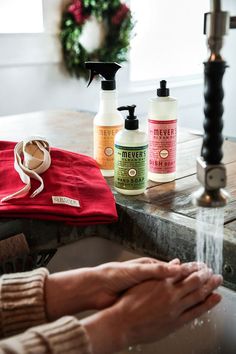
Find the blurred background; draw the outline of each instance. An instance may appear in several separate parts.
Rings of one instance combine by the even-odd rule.
[[[176,97],[179,101],[179,125],[196,130],[202,130],[203,114],[203,61],[207,58],[206,39],[203,33],[204,12],[209,11],[210,1],[206,0],[148,0],[144,2],[139,0],[128,0],[127,4],[131,9],[136,24],[134,30],[128,61],[117,74],[117,84],[119,95],[119,104],[136,104],[138,113],[142,116],[147,116],[148,99],[156,95],[156,90],[161,79],[166,79],[171,90],[171,95]],[[96,82],[87,89],[85,80],[70,77],[64,67],[59,36],[62,13],[65,7],[71,1],[61,0],[0,0],[0,116],[10,115],[35,111],[58,109],[81,110],[96,112],[98,108],[100,84]],[[224,120],[225,124],[224,135],[236,138],[236,30],[231,30],[225,40],[224,57],[229,65],[224,78],[225,99],[224,103],[225,109]],[[236,15],[236,0],[223,0],[223,9],[229,11],[232,15]]]

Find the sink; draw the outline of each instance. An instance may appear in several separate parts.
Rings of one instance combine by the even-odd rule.
[[[140,345],[128,348],[120,354],[140,353],[149,354],[236,354],[236,292],[230,290],[224,287],[220,287],[219,292],[223,297],[221,303],[213,310],[160,341],[152,344],[144,345]],[[61,247],[48,265],[50,272],[60,271],[80,267],[95,266],[102,263],[113,261],[122,261],[139,257],[144,255],[137,254],[125,249],[120,245],[105,239],[94,237],[90,237],[68,245]]]

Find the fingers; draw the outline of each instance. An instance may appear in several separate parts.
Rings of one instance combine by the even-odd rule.
[[[111,267],[118,270],[118,269],[123,268],[134,264],[138,265],[136,264],[159,264],[161,263],[166,264],[166,263],[150,257],[141,257],[133,259],[127,261],[123,261],[119,262],[120,261],[109,262],[96,266],[97,269],[111,268]]]
[[[138,258],[130,260],[123,262],[121,263],[124,264],[135,264],[133,263],[138,264],[136,263],[141,264],[150,264],[155,263],[155,264],[159,263],[158,264],[162,263],[166,264],[167,263],[150,257],[141,257],[139,258]]]
[[[198,304],[205,301],[206,298],[217,288],[222,284],[223,280],[223,279],[221,275],[213,275],[206,281],[204,285],[198,288],[197,289],[197,290],[192,292],[186,296],[182,299],[183,307],[182,309],[185,310]],[[204,281],[204,277],[202,277],[202,281]]]
[[[185,324],[191,321],[200,316],[206,312],[210,310],[220,302],[222,298],[219,294],[215,293],[214,293],[210,295],[209,295],[204,302],[200,303],[197,305],[184,312],[180,317],[180,322],[179,324],[180,326]]]
[[[135,279],[136,283],[138,283],[144,281],[153,279],[157,280],[161,280],[170,277],[176,277],[179,272],[180,265],[170,265],[167,263],[162,263],[140,264],[134,263],[130,263],[130,264],[125,266],[124,269],[129,276],[133,279]]]
[[[180,260],[177,258],[174,259],[170,261],[169,260],[169,264],[174,264],[172,265],[176,264],[174,265],[180,264]]]
[[[187,263],[180,265],[180,260],[176,258],[169,262],[169,263],[161,261],[148,257],[143,257],[123,262],[120,262],[116,264],[114,262],[114,266],[118,267],[123,270],[128,272],[128,273],[136,283],[139,282],[151,279],[155,279],[159,280],[164,279],[171,276],[174,280],[174,282],[178,282],[187,277],[191,274],[199,270],[199,269],[206,268],[206,264],[194,262]]]
[[[159,260],[151,257],[139,257],[141,258],[137,258],[123,262],[123,263],[128,264],[136,263],[147,264],[153,263],[170,264],[175,265],[180,264],[180,260],[177,258],[174,259],[168,262],[162,261]]]
[[[185,263],[180,266],[180,270],[176,277],[175,276],[174,282],[176,283],[181,281],[187,277],[191,274],[198,271],[199,270],[203,269],[207,269],[206,265],[204,263],[194,262],[188,262],[190,263]]]
[[[205,267],[205,268],[202,269],[191,274],[180,282],[178,283],[177,283],[179,294],[178,294],[180,298],[182,298],[191,293],[203,287],[203,286],[212,276],[212,270]]]

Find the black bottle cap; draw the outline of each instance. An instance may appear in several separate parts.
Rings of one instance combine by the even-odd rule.
[[[119,111],[123,111],[125,110],[129,111],[129,115],[126,117],[125,122],[125,126],[124,124],[125,129],[130,130],[137,130],[139,127],[139,122],[137,118],[138,117],[134,115],[134,110],[135,112],[136,105],[130,105],[132,106],[126,105],[128,106],[122,106],[118,108]]]
[[[101,86],[102,90],[115,90],[116,88],[116,84],[115,80],[104,80],[101,82]]]
[[[157,89],[157,96],[162,97],[168,97],[169,95],[169,88],[166,87],[167,82],[165,81],[167,80],[161,80],[160,83],[160,87],[161,88]]]

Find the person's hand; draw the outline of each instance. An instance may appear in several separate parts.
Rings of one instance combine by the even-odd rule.
[[[144,281],[152,279],[162,279],[168,277],[185,277],[198,268],[197,262],[189,265],[180,265],[180,261],[177,259],[167,263],[146,257],[125,262],[113,262],[92,268],[85,268],[56,273],[49,276],[45,285],[46,311],[49,320],[53,320],[65,315],[73,315],[82,311],[94,309],[102,309],[111,305],[119,298],[122,292]]]
[[[160,261],[149,257],[144,257],[142,258],[138,258],[130,261],[122,262],[112,262],[101,265],[94,268],[97,276],[97,287],[96,302],[95,309],[101,309],[110,306],[119,298],[122,292],[144,281],[152,279],[160,280],[169,277],[173,277],[176,279],[182,279],[202,267],[206,265],[195,262],[180,265],[179,259],[175,259],[169,262],[170,263]]]
[[[158,340],[167,335],[184,324],[199,316],[217,304],[221,299],[220,295],[211,293],[222,283],[222,276],[212,276],[212,272],[206,269],[202,270],[192,274],[187,278],[179,282],[175,282],[171,279],[166,279],[163,281],[148,281],[135,287],[135,288],[128,290],[121,300],[117,304],[116,310],[120,313],[121,323],[124,323],[124,331],[129,339],[128,340],[132,344],[136,344],[140,341],[147,342]]]
[[[221,296],[212,292],[222,283],[222,276],[212,275],[211,271],[205,267],[205,268],[191,274],[186,278],[179,280],[168,278],[160,280],[148,280],[126,291],[118,301],[114,305],[91,316],[82,320],[82,322],[87,330],[93,344],[94,354],[109,354],[123,349],[131,345],[156,341],[162,338],[183,325],[201,315],[212,308],[220,301]]]

